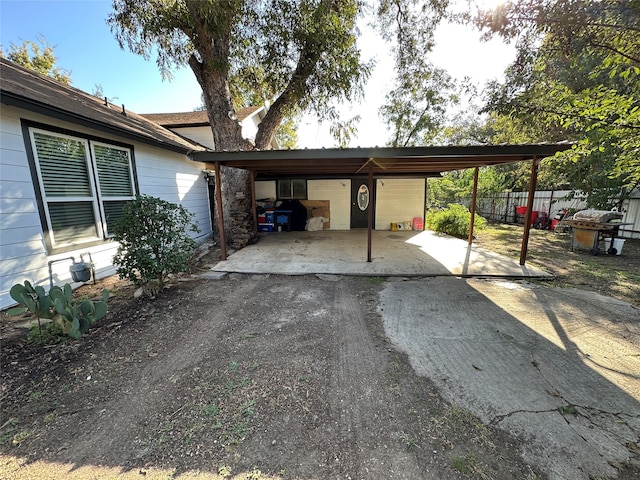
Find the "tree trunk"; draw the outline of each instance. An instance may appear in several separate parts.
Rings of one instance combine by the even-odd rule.
[[[192,55],[189,63],[202,89],[214,140],[215,151],[228,151],[249,150],[253,149],[252,143],[242,137],[242,128],[238,120],[232,103],[226,74],[207,64],[200,62]],[[251,177],[248,171],[233,168],[221,167],[222,205],[226,242],[232,248],[239,249],[256,240],[257,234],[252,219],[253,200],[251,196]],[[214,239],[220,242],[220,233],[218,229],[217,222],[213,222],[213,229]]]

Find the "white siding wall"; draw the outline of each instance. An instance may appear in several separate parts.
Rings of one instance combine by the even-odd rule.
[[[276,197],[276,181],[256,181],[255,183],[256,199],[268,199],[266,198],[275,199]]]
[[[31,120],[77,132],[92,135],[109,140],[123,140],[100,132],[51,119],[44,116],[2,105],[0,124],[0,308],[4,308],[14,303],[8,292],[12,285],[27,280],[34,284],[39,284],[48,288],[49,282],[48,262],[73,256],[77,262],[83,253],[90,252],[99,278],[116,273],[111,261],[118,245],[114,242],[106,242],[100,245],[54,255],[47,255],[35,194],[20,124],[20,118]],[[139,193],[156,196],[172,202],[181,204],[194,214],[201,230],[196,239],[204,239],[211,234],[211,227],[207,186],[202,171],[206,165],[190,161],[183,155],[134,142],[124,141],[133,145],[138,177]],[[72,260],[65,260],[52,265],[54,284],[70,282],[69,266]]]
[[[620,236],[626,238],[633,238],[637,239],[640,238],[640,190],[630,199],[623,203],[624,216],[622,222],[625,223],[631,223],[631,225],[620,228]]]
[[[194,141],[213,150],[215,149],[213,135],[211,128],[208,126],[201,126],[197,127],[176,127],[169,129],[176,133]],[[244,138],[254,140],[259,126],[255,122],[260,120],[258,116],[252,116],[241,122],[242,128],[242,134]]]
[[[205,164],[194,162],[179,153],[164,151],[154,147],[142,144],[138,144],[135,148],[135,155],[140,193],[160,198],[170,202],[180,204],[193,213],[201,232],[196,235],[197,239],[211,235],[211,224],[208,194],[208,187],[204,177]]]
[[[328,200],[330,203],[330,230],[350,230],[350,209],[351,181],[347,179],[343,180],[332,180],[309,180],[307,184],[309,200]]]
[[[258,115],[254,115],[245,119],[241,122],[242,128],[242,134],[244,138],[247,138],[254,141],[258,130],[258,126],[260,119]]]
[[[211,149],[215,149],[214,144],[213,134],[211,128],[208,126],[201,127],[189,127],[171,128],[171,130],[180,135],[196,142]]]
[[[381,180],[377,180],[375,227],[376,230],[389,230],[392,222],[410,221],[415,217],[424,218],[425,200],[425,179],[387,179]]]

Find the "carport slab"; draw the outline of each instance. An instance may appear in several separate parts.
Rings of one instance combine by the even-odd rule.
[[[407,353],[416,372],[431,379],[448,400],[471,411],[484,422],[505,428],[525,440],[523,454],[526,461],[541,468],[550,478],[565,479],[616,478],[616,465],[626,462],[631,456],[629,449],[638,444],[640,435],[640,310],[628,304],[587,292],[536,286],[523,281],[445,278],[387,282],[381,294],[379,306],[387,336],[402,350]]]
[[[432,232],[374,231],[372,237],[372,262],[367,262],[367,230],[332,231],[328,230],[316,232],[279,232],[263,234],[258,242],[234,253],[213,267],[214,271],[245,273],[264,273],[293,275],[316,274],[386,276],[470,276],[527,278],[532,277],[551,277],[549,273],[537,268],[519,265],[518,261],[486,250],[475,245],[469,246],[466,241]]]

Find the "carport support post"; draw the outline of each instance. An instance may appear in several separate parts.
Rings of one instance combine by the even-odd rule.
[[[258,227],[257,208],[255,184],[255,172],[251,170],[250,174],[251,182],[251,194],[252,204],[253,224],[254,228],[257,232]]]
[[[215,162],[215,190],[216,208],[217,216],[221,247],[221,260],[227,260],[226,245],[226,239],[224,227],[224,223],[221,188],[221,173],[220,162]]]
[[[479,171],[479,167],[475,167],[474,172],[473,192],[472,195],[471,211],[469,231],[468,240],[468,244],[471,245],[473,240],[474,226],[477,196],[477,191]]]
[[[370,198],[369,200],[368,219],[368,226],[367,249],[368,249],[367,256],[367,262],[371,263],[372,259],[372,246],[373,212],[374,205],[373,184],[373,160],[374,159],[370,158],[368,168],[368,186]]]
[[[537,184],[537,178],[539,163],[539,159],[535,157],[532,161],[531,175],[528,195],[527,206],[523,236],[521,248],[520,261],[520,265],[525,265],[527,253],[532,214],[535,192]]]

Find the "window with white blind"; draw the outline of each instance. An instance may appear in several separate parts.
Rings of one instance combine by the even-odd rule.
[[[30,135],[48,231],[51,248],[61,248],[98,240],[112,236],[114,222],[121,216],[125,203],[135,197],[131,153],[130,149],[82,138],[31,128]]]

